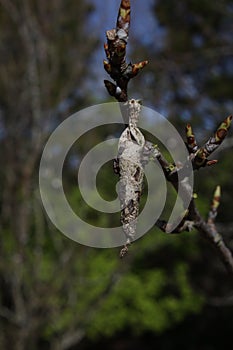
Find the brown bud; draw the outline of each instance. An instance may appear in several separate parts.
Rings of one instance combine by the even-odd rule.
[[[132,77],[136,76],[139,72],[141,70],[148,64],[148,61],[143,61],[132,65]]]
[[[107,80],[104,80],[104,83],[106,88],[111,96],[115,96],[116,92],[116,85]]]
[[[120,42],[118,46],[117,44],[116,51],[117,56],[121,57],[125,55],[126,51],[126,43],[122,41],[121,40],[121,44]]]
[[[217,186],[215,190],[213,198],[211,207],[212,207],[213,210],[217,210],[218,206],[219,207],[221,195],[221,187],[219,186]]]
[[[209,160],[208,162],[207,160],[207,164],[206,162],[207,166],[211,166],[216,164],[217,162],[218,164],[218,160]]]
[[[216,143],[221,143],[224,139],[226,136],[231,124],[232,118],[232,116],[228,116],[220,125],[217,130],[215,134],[215,137]]]
[[[110,74],[111,72],[111,65],[112,64],[108,63],[108,61],[104,60],[103,63],[104,63],[104,67],[107,73]]]
[[[108,48],[108,44],[106,42],[104,45],[104,48],[107,59],[110,59],[110,53]]]
[[[128,35],[129,26],[130,22],[130,1],[128,0],[122,0],[120,6],[117,21],[117,26],[116,24],[117,30],[121,29],[125,30]]]
[[[192,128],[190,124],[187,124],[186,127],[186,132],[187,144],[189,149],[191,153],[193,153],[197,151],[197,145],[195,137],[193,133]]]

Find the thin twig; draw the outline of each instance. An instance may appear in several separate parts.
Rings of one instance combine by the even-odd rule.
[[[136,76],[139,72],[149,61],[144,61],[134,64],[126,62],[126,50],[128,39],[129,34],[130,18],[130,13],[131,9],[129,0],[122,0],[120,6],[115,29],[108,30],[106,33],[107,38],[107,42],[104,46],[105,51],[107,60],[104,60],[104,67],[107,72],[110,76],[115,82],[115,84],[107,80],[104,81],[106,87],[110,95],[115,97],[119,102],[126,102],[128,99],[128,92],[127,90],[129,81]]]

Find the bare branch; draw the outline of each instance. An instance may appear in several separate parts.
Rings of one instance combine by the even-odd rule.
[[[217,186],[215,191],[214,194],[211,205],[208,217],[208,222],[209,224],[213,224],[217,215],[217,210],[219,206],[220,202],[221,192],[221,187],[219,186]]]
[[[128,94],[127,89],[129,81],[138,74],[140,70],[149,62],[145,61],[134,64],[126,62],[126,48],[128,40],[130,21],[130,0],[122,0],[120,6],[117,21],[116,28],[106,32],[107,42],[104,46],[105,51],[107,59],[108,60],[104,60],[104,67],[107,72],[110,76],[117,84],[114,84],[107,80],[104,81],[106,88],[111,96],[113,96],[120,102],[126,102],[128,99]]]
[[[193,218],[195,223],[195,227],[202,235],[205,238],[214,246],[220,258],[224,264],[229,273],[233,276],[233,258],[232,253],[225,243],[222,236],[218,231],[215,224],[211,222],[206,222],[202,217],[198,211],[195,205],[194,201],[192,201],[190,207],[190,214],[192,218]]]
[[[220,125],[212,137],[210,137],[203,147],[200,148],[196,151],[195,156],[192,160],[194,169],[199,169],[199,168],[211,165],[216,164],[217,161],[209,161],[208,158],[214,151],[216,151],[221,144],[225,138],[230,127],[232,119],[232,116],[228,116]]]
[[[194,197],[191,201],[188,209],[183,217],[183,219],[177,218],[178,225],[170,232],[170,229],[169,225],[166,221],[162,220],[157,220],[156,226],[160,228],[164,232],[168,232],[172,234],[177,233],[181,233],[185,231],[191,231],[191,229],[195,227],[216,249],[219,256],[230,273],[233,277],[233,258],[232,254],[230,250],[226,245],[221,234],[218,231],[215,225],[215,220],[220,200],[220,186],[217,186],[214,194],[209,213],[207,222],[203,219],[196,207],[195,201]],[[158,149],[156,153],[155,158],[159,160],[167,180],[171,183],[177,192],[177,172],[183,171],[183,168],[177,169],[177,166],[169,173],[169,166],[167,162],[160,153]],[[180,189],[179,193],[181,194],[184,204],[187,192],[192,191],[188,183],[183,180],[179,182]],[[224,122],[218,129],[215,135],[217,134],[218,130],[221,130],[222,125],[226,125]],[[226,128],[229,128],[228,123]]]
[[[138,101],[132,100],[124,106],[128,106],[129,125],[122,134],[119,143],[118,157],[114,162],[114,171],[120,175],[120,189],[119,194],[121,205],[121,220],[126,237],[126,243],[120,254],[121,258],[127,253],[129,244],[132,242],[135,236],[139,205],[144,175],[144,167],[151,159],[160,163],[167,181],[171,183],[181,198],[186,209],[186,200],[191,197],[192,189],[188,181],[188,177],[190,171],[199,169],[202,167],[209,166],[217,163],[217,160],[209,160],[208,158],[213,152],[217,150],[225,138],[229,129],[232,120],[232,116],[227,117],[220,125],[214,134],[202,147],[198,147],[191,125],[186,126],[187,147],[190,155],[189,159],[192,163],[193,169],[191,168],[188,161],[184,164],[171,164],[164,158],[159,149],[149,142],[145,141],[144,137],[137,127],[137,122],[140,110]],[[117,20],[116,29],[107,31],[107,44],[104,46],[107,58],[104,62],[105,69],[116,84],[106,80],[104,82],[109,94],[121,102],[126,102],[128,99],[127,89],[129,80],[135,76],[149,62],[145,61],[137,64],[126,64],[126,48],[129,34],[130,16],[130,0],[122,0],[119,11]],[[195,200],[193,196],[188,208],[182,217],[177,218],[177,224],[174,229],[170,232],[169,227],[170,224],[163,220],[158,220],[156,224],[162,231],[171,233],[180,233],[184,231],[189,231],[194,227],[207,239],[213,244],[227,269],[233,277],[233,257],[231,252],[224,242],[222,236],[217,230],[215,224],[215,220],[220,199],[220,187],[218,186],[215,191],[207,221],[203,219],[196,207]]]

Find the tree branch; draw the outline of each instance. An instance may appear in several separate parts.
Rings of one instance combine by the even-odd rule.
[[[177,225],[175,229],[170,232],[170,226],[166,221],[162,220],[157,220],[156,226],[160,228],[164,232],[177,233],[181,233],[185,231],[189,231],[195,227],[199,232],[204,237],[215,247],[217,251],[219,256],[223,262],[229,273],[233,276],[233,258],[232,254],[230,250],[226,245],[221,234],[218,231],[215,224],[215,219],[217,215],[217,211],[220,201],[220,186],[217,186],[214,194],[209,213],[207,221],[206,222],[199,212],[196,206],[194,197],[191,201],[189,207],[182,220],[178,219],[179,224]],[[182,181],[178,184],[181,188],[180,192],[185,196],[186,191],[191,191],[192,189],[188,187],[188,184]],[[173,171],[173,175],[172,177],[168,174],[166,177],[168,181],[172,184],[177,192],[177,182],[173,180],[176,178],[174,177],[175,171],[181,171],[177,169]],[[168,168],[166,162],[160,162],[160,163],[163,168],[165,175]],[[160,159],[160,155],[158,151],[157,155],[157,159]]]
[[[218,160],[209,160],[209,156],[218,149],[225,138],[229,129],[232,120],[232,116],[227,117],[220,125],[214,134],[207,141],[202,147],[199,147],[192,129],[191,124],[186,126],[187,147],[189,152],[189,159],[193,165],[191,170],[189,161],[184,164],[170,164],[163,156],[159,150],[151,143],[146,141],[137,126],[137,121],[140,110],[134,107],[138,106],[138,101],[132,100],[128,101],[128,91],[127,93],[128,82],[149,62],[145,61],[135,64],[126,64],[126,48],[128,39],[130,20],[130,0],[122,0],[120,6],[117,21],[116,28],[106,32],[108,42],[104,46],[107,58],[104,62],[104,68],[115,82],[115,84],[107,80],[103,81],[110,95],[115,97],[120,102],[127,102],[124,106],[128,107],[127,112],[129,119],[129,125],[122,134],[120,138],[118,157],[114,164],[115,172],[119,173],[120,177],[120,187],[119,196],[121,204],[121,220],[127,240],[125,246],[121,251],[120,256],[122,257],[128,252],[128,246],[132,241],[135,235],[137,218],[139,211],[139,203],[144,173],[143,167],[152,159],[159,162],[163,170],[166,180],[171,183],[177,193],[179,187],[179,194],[186,208],[186,200],[193,192],[188,180],[188,175],[191,171],[200,169],[200,168],[216,164]],[[164,232],[176,233],[180,233],[184,231],[189,231],[194,227],[215,247],[221,259],[232,276],[233,276],[233,259],[231,251],[225,244],[221,235],[217,230],[215,224],[215,220],[220,199],[220,187],[218,186],[215,192],[210,208],[208,219],[204,220],[198,211],[193,197],[189,205],[182,218],[177,218],[177,226],[170,232],[171,226],[172,225],[161,219],[157,221],[156,225]]]
[[[134,64],[126,62],[126,48],[128,40],[129,33],[130,19],[130,0],[122,0],[120,6],[115,29],[109,30],[106,33],[107,38],[107,42],[104,46],[105,51],[107,59],[108,60],[104,60],[104,67],[107,72],[110,76],[115,82],[115,84],[107,80],[104,81],[106,88],[111,96],[113,96],[120,102],[126,102],[128,99],[128,92],[127,90],[129,81],[136,76],[139,72],[149,61],[144,61]]]

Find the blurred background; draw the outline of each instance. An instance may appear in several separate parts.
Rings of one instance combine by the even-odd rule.
[[[214,249],[194,231],[180,235],[166,235],[155,228],[132,245],[130,253],[123,261],[119,259],[119,249],[95,249],[82,246],[66,238],[52,225],[43,209],[38,188],[38,171],[40,159],[46,141],[54,129],[74,112],[94,104],[112,101],[105,90],[103,80],[107,77],[103,67],[105,31],[114,27],[120,2],[115,0],[50,0],[0,0],[0,199],[0,348],[6,350],[71,350],[108,349],[112,350],[161,349],[212,350],[225,348],[232,342],[233,322],[233,299],[232,282]],[[132,13],[128,58],[133,62],[148,59],[150,64],[130,83],[129,97],[141,98],[144,104],[167,116],[183,136],[186,122],[192,124],[199,142],[206,140],[222,120],[233,112],[233,1],[184,0],[179,2],[172,0],[131,0]],[[233,163],[232,159],[233,135],[232,130],[216,156],[220,161],[215,167],[201,170],[195,175],[195,190],[198,194],[197,203],[202,215],[207,215],[212,194],[217,184],[222,185],[222,196],[217,225],[228,246],[233,250],[233,229],[232,208],[233,186]],[[119,221],[119,215],[112,217],[92,210],[83,202],[77,186],[77,168],[83,156],[95,144],[121,131],[107,128],[92,131],[90,135],[83,136],[71,150],[64,166],[64,186],[70,202],[79,215],[96,225],[110,226]],[[116,198],[113,189],[117,181],[110,164],[105,164],[98,175],[97,184],[103,197],[109,200]]]

